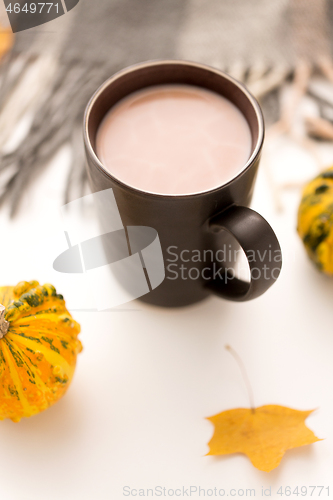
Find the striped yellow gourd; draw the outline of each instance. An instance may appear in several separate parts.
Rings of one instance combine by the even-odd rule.
[[[302,198],[298,213],[298,233],[302,240],[309,256],[319,270],[329,275],[333,276],[333,166],[319,175],[305,186],[303,191]]]
[[[53,285],[47,284],[42,286],[36,281],[20,282],[16,287],[0,287],[0,322],[0,420],[8,418],[15,422],[24,417],[29,417],[43,411],[56,402],[64,395],[73,377],[78,353],[83,349],[78,337],[80,326],[72,317],[66,308],[65,302],[62,295],[58,295]]]

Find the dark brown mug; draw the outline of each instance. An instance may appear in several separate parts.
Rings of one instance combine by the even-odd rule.
[[[275,234],[269,224],[256,212],[248,208],[251,201],[264,138],[264,123],[261,110],[256,100],[242,84],[220,71],[198,63],[171,60],[147,62],[130,67],[119,72],[106,81],[94,94],[87,106],[84,121],[84,136],[89,180],[92,191],[96,192],[112,188],[124,226],[149,226],[158,231],[166,269],[165,279],[160,285],[141,298],[145,302],[161,306],[184,306],[201,300],[213,293],[223,298],[235,301],[247,301],[260,296],[276,281],[281,269],[281,249]],[[179,84],[194,85],[216,92],[233,102],[247,119],[252,135],[252,154],[241,172],[229,182],[214,189],[194,194],[182,195],[153,194],[126,184],[115,177],[103,166],[96,153],[96,134],[105,115],[119,100],[138,90],[161,84]],[[231,273],[230,265],[235,263],[233,257],[223,260],[214,258],[223,247],[225,255],[236,255],[235,250],[240,247],[248,258],[250,274],[249,282],[239,279]],[[191,275],[180,272],[192,254],[198,257],[190,262]],[[197,255],[212,256],[210,263],[206,258],[200,259]],[[186,257],[183,262],[180,256]]]

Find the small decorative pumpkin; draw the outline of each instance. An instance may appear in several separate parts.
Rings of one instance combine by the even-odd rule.
[[[319,270],[329,275],[333,275],[333,166],[318,176],[305,187],[298,213],[298,233],[302,239],[308,254]]]
[[[58,294],[53,285],[47,284],[41,287],[37,281],[21,282],[15,287],[0,287],[0,420],[8,418],[17,423],[22,417],[29,417],[43,411],[56,402],[64,395],[72,379],[76,363],[77,355],[82,349],[81,343],[77,337],[80,331],[80,326],[72,317],[66,308],[63,296]]]

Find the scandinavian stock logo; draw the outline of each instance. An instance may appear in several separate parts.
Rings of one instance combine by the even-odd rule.
[[[60,0],[53,2],[32,2],[24,0],[20,0],[14,1],[4,0],[5,7],[12,30],[14,33],[26,30],[46,23],[64,15],[75,7],[79,2],[79,0]]]
[[[53,264],[55,270],[62,273],[86,273],[89,287],[93,290],[95,302],[98,310],[105,310],[129,302],[146,294],[161,284],[165,277],[165,269],[162,251],[158,234],[156,230],[150,227],[142,226],[123,226],[112,188],[82,197],[62,207],[61,211],[66,236],[69,248],[57,257]],[[81,211],[83,200],[87,204],[92,206],[95,213],[95,219],[100,221],[100,225],[78,224],[78,219],[74,215]]]

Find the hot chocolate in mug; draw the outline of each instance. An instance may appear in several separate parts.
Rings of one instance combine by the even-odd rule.
[[[261,296],[279,277],[282,263],[280,246],[273,230],[265,219],[249,207],[252,196],[264,138],[264,123],[261,110],[256,100],[242,84],[220,71],[198,63],[171,60],[146,62],[124,69],[107,80],[94,94],[87,106],[84,121],[84,135],[89,181],[93,193],[112,188],[124,228],[149,227],[157,231],[162,249],[166,278],[155,288],[139,299],[155,305],[174,307],[188,305],[202,300],[212,294],[234,301],[246,301]],[[162,115],[158,126],[163,127],[163,119],[172,120],[170,103],[184,93],[184,98],[174,109],[175,127],[182,118],[189,130],[184,130],[184,149],[191,131],[191,123],[184,113],[187,108],[193,115],[192,124],[200,135],[200,112],[207,113],[217,117],[226,110],[242,130],[235,138],[241,154],[249,148],[243,164],[230,174],[233,160],[222,150],[220,166],[221,179],[213,186],[205,176],[207,165],[202,164],[202,190],[197,184],[193,189],[194,168],[200,181],[200,158],[192,151],[193,165],[184,165],[188,170],[188,184],[185,176],[178,191],[168,192],[168,185],[177,185],[178,167],[160,173],[161,178],[166,175],[159,192],[154,190],[154,181],[149,183],[146,170],[140,167],[140,150],[136,151],[130,135],[138,126],[138,141],[142,140],[150,125],[139,120],[128,128],[128,141],[126,127],[119,129],[123,117],[111,124],[115,132],[113,145],[108,143],[108,130],[102,131],[110,116],[112,121],[124,109],[128,120],[140,111],[136,104],[151,106]],[[121,155],[115,155],[115,169],[108,164],[101,153],[101,137],[110,152],[123,149],[127,162],[123,172],[121,161],[117,162]],[[240,250],[247,257],[250,280],[239,279],[234,271]],[[205,139],[192,142],[199,153],[209,146]],[[166,120],[168,147],[172,150],[171,136],[174,132]],[[230,131],[221,127],[221,144]],[[214,128],[214,141],[218,140],[218,129]],[[205,96],[206,108],[199,101]],[[131,168],[131,153],[136,167]],[[228,167],[229,177],[222,177]],[[249,129],[248,136],[245,127]]]

